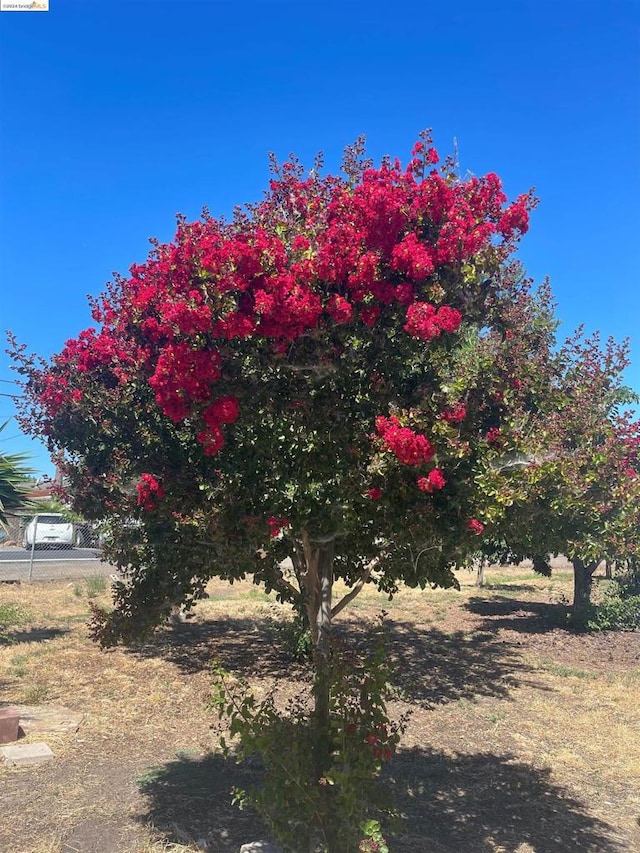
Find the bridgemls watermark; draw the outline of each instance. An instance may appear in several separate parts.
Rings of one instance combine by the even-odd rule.
[[[16,0],[0,0],[0,11],[15,12],[27,12],[31,11],[40,12],[49,11],[49,0],[23,0],[23,2],[16,2]]]

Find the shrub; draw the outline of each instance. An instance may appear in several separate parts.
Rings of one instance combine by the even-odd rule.
[[[11,638],[7,632],[7,628],[13,627],[24,624],[29,621],[30,615],[21,605],[8,602],[0,603],[0,642],[12,642]]]
[[[607,590],[601,603],[593,607],[588,626],[592,630],[640,630],[640,577],[637,572],[630,571],[612,581]]]
[[[293,660],[300,663],[309,663],[312,659],[313,646],[311,634],[307,619],[300,615],[296,615],[293,619],[272,620],[269,626],[275,643]]]
[[[315,850],[321,853],[350,853],[387,850],[382,824],[395,816],[379,777],[383,765],[392,758],[406,724],[406,716],[393,723],[387,714],[386,702],[394,694],[389,683],[390,670],[382,641],[374,643],[373,650],[357,659],[355,652],[333,651],[330,681],[330,765],[318,779],[314,770],[314,748],[317,732],[314,723],[310,696],[303,694],[289,701],[284,712],[277,708],[273,692],[259,703],[246,682],[235,680],[221,668],[215,668],[213,704],[219,718],[227,721],[231,735],[239,737],[235,756],[239,760],[258,755],[263,765],[262,787],[258,790],[234,792],[234,799],[240,806],[250,801],[266,821],[277,841],[292,852]],[[221,736],[220,743],[224,756],[230,755],[231,745]]]

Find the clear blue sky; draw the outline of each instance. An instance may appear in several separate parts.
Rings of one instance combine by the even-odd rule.
[[[148,237],[172,238],[176,211],[196,219],[205,203],[215,215],[229,215],[234,205],[259,199],[268,180],[267,151],[274,150],[282,159],[292,150],[310,165],[315,151],[324,150],[328,169],[337,169],[344,146],[364,132],[372,157],[386,153],[406,159],[419,130],[431,126],[441,153],[449,153],[455,137],[463,170],[499,173],[512,196],[534,185],[541,200],[519,255],[536,280],[550,275],[564,335],[580,323],[607,336],[632,338],[632,363],[626,381],[640,392],[640,1],[631,0],[458,0],[451,4],[404,2],[225,2],[221,0],[51,0],[49,13],[0,13],[0,329],[10,328],[30,349],[48,357],[90,323],[86,294],[98,294],[114,270],[122,272],[148,254]],[[53,473],[46,452],[20,435],[14,420],[0,439],[3,452],[31,450],[38,471]],[[0,356],[0,394],[15,393],[7,356]],[[11,398],[0,396],[0,421],[13,414]]]

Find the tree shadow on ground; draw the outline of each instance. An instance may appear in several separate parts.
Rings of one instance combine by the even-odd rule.
[[[414,853],[419,850],[428,850],[432,853],[456,853],[466,850],[476,853],[492,853],[496,850],[514,851],[524,844],[538,853],[619,853],[627,849],[613,827],[590,815],[586,804],[575,799],[567,789],[552,782],[550,770],[534,768],[517,760],[512,756],[486,753],[450,755],[436,751],[415,749],[400,752],[389,767],[396,795],[396,804],[405,817],[403,830],[390,844],[394,853]]]
[[[249,618],[223,617],[218,619],[180,623],[155,635],[151,641],[130,646],[126,651],[141,657],[162,657],[178,666],[187,675],[207,670],[215,660],[226,669],[244,677],[267,674],[275,679],[295,677],[296,671],[302,671],[305,667],[293,659],[290,651],[278,640],[273,618]]]
[[[494,596],[487,598],[480,596],[471,596],[463,606],[466,610],[485,618],[480,630],[491,631],[506,629],[522,633],[533,633],[540,634],[561,629],[569,630],[567,619],[569,611],[566,605],[516,599],[509,596]]]
[[[384,623],[385,643],[397,674],[397,683],[402,689],[407,700],[428,707],[464,698],[473,699],[479,696],[507,698],[513,688],[527,681],[527,668],[521,659],[521,648],[495,636],[494,632],[447,633],[436,628],[420,628],[410,621],[394,621],[389,618]],[[225,617],[218,620],[180,624],[173,630],[160,633],[153,641],[130,649],[131,653],[147,657],[163,656],[189,674],[206,670],[215,659],[226,670],[243,677],[257,676],[309,683],[310,668],[295,660],[287,644],[279,641],[271,619],[242,619]],[[341,623],[336,629],[336,637],[348,648],[367,650],[371,634],[360,624]],[[536,688],[545,689],[536,681]]]
[[[400,752],[389,766],[387,774],[398,811],[405,817],[401,827],[389,839],[392,853],[459,853],[466,850],[476,853],[493,853],[498,849],[508,853],[525,844],[536,853],[619,853],[629,848],[611,826],[590,815],[586,805],[575,799],[568,790],[552,782],[549,770],[532,768],[508,755],[497,756],[488,753],[448,755],[437,751],[415,749]],[[223,853],[239,850],[240,844],[269,837],[264,825],[252,809],[240,811],[233,805],[230,790],[234,785],[244,788],[259,784],[260,770],[212,755],[201,758],[182,757],[150,771],[137,783],[145,801],[145,811],[138,819],[153,826],[167,843],[205,840],[209,849]]]
[[[522,660],[520,647],[499,639],[491,632],[447,633],[436,628],[418,628],[411,622],[390,622],[385,624],[386,638],[399,685],[409,701],[428,707],[462,699],[474,699],[480,696],[506,699],[514,687],[531,682],[527,677],[528,669]],[[536,688],[543,689],[540,685],[536,680]]]
[[[7,645],[12,645],[21,643],[43,642],[58,638],[70,633],[68,629],[48,628],[33,628],[28,630],[18,630],[4,629],[0,634],[0,646]]]
[[[240,767],[231,759],[224,759],[220,754],[196,758],[185,755],[177,758],[166,764],[151,769],[135,782],[145,801],[147,811],[138,818],[142,823],[151,825],[168,843],[192,843],[206,841],[207,849],[218,853],[237,852],[243,843],[268,838],[268,830],[253,808],[249,806],[241,810],[233,801],[233,790],[237,788],[245,790],[259,785],[261,772],[247,763]]]

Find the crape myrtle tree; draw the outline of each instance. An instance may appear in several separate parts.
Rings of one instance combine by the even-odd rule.
[[[208,215],[193,224],[179,218],[174,242],[154,245],[147,261],[114,280],[92,306],[96,327],[85,330],[48,363],[32,359],[15,341],[12,349],[25,383],[24,427],[43,437],[64,466],[73,508],[89,521],[110,519],[119,533],[108,555],[126,574],[114,589],[114,610],[95,614],[95,633],[103,645],[125,640],[162,619],[176,603],[193,604],[211,576],[232,580],[249,575],[306,614],[313,639],[315,674],[316,765],[319,775],[327,761],[328,676],[332,620],[368,581],[391,595],[399,584],[456,586],[454,568],[463,565],[510,505],[503,488],[514,472],[494,466],[493,457],[520,447],[518,424],[507,415],[519,380],[495,354],[519,340],[518,313],[536,299],[510,259],[536,201],[530,192],[509,203],[496,174],[460,179],[451,157],[442,164],[427,132],[416,143],[407,167],[387,158],[376,168],[364,158],[362,141],[346,150],[342,176],[323,176],[320,163],[307,175],[294,158],[274,170],[265,198],[223,222]],[[333,594],[335,578],[350,590],[337,602]],[[533,337],[546,331],[532,328],[523,347],[535,350]],[[285,557],[294,565],[290,575],[281,567]]]
[[[536,512],[538,523],[528,526],[530,553],[562,553],[572,562],[574,573],[573,621],[578,626],[585,624],[589,610],[593,574],[602,560],[625,563],[636,558],[640,552],[640,481],[638,459],[640,443],[640,425],[624,407],[634,401],[634,395],[622,384],[623,372],[628,363],[628,343],[617,344],[610,338],[603,348],[597,335],[586,340],[579,331],[560,348],[555,361],[555,402],[553,407],[542,404],[533,419],[529,445],[532,464],[524,471],[531,488],[529,507]],[[537,566],[545,570],[545,561],[539,557]]]
[[[496,467],[519,469],[520,473],[511,477],[511,485],[496,483],[505,501],[509,492],[514,499],[482,544],[485,557],[515,562],[531,557],[536,571],[551,574],[549,556],[560,552],[570,559],[574,572],[573,623],[584,626],[588,617],[593,574],[602,560],[626,565],[639,555],[640,515],[640,482],[638,456],[640,425],[625,408],[637,398],[623,383],[623,372],[628,364],[628,341],[618,345],[610,338],[603,348],[598,335],[585,339],[581,329],[556,350],[552,336],[540,337],[535,354],[517,341],[514,347],[501,347],[496,359],[512,358],[510,374],[517,377],[509,414],[521,437],[518,452],[507,453],[493,461]],[[544,308],[545,299],[542,289],[534,311],[544,310],[550,322],[553,314]],[[516,496],[512,486],[518,481],[522,489]]]
[[[177,602],[193,598],[212,574],[232,579],[248,572],[280,593],[303,601],[319,649],[324,650],[332,576],[356,586],[372,578],[385,590],[394,591],[397,582],[455,584],[452,572],[490,516],[471,477],[492,437],[486,435],[505,395],[498,385],[518,380],[493,375],[493,349],[480,346],[482,339],[518,335],[505,327],[509,306],[527,288],[503,266],[527,225],[533,198],[526,194],[508,206],[497,175],[459,180],[450,161],[435,169],[438,156],[426,137],[415,146],[408,168],[386,161],[377,170],[361,159],[361,145],[347,151],[344,178],[304,176],[293,159],[277,171],[265,200],[224,223],[209,217],[191,225],[180,218],[174,244],[155,246],[147,263],[132,266],[130,278],[118,278],[92,308],[99,329],[86,329],[47,365],[35,365],[18,346],[14,353],[27,379],[24,425],[46,438],[53,453],[62,454],[74,506],[89,519],[138,518],[150,547],[142,560],[124,553],[132,581],[116,593],[117,608],[104,632],[126,633],[128,615],[147,622]],[[287,582],[279,565],[284,555],[292,558],[299,589]],[[169,554],[151,544],[172,541],[175,567]]]
[[[546,427],[557,461],[549,460],[547,482],[551,489],[550,508],[563,511],[555,513],[556,533],[567,542],[563,551],[572,561],[574,568],[574,615],[578,623],[584,621],[590,600],[593,573],[601,561],[625,563],[640,556],[640,467],[638,457],[640,446],[640,424],[625,407],[638,400],[636,395],[623,385],[623,372],[628,364],[628,341],[618,345],[610,338],[603,348],[597,336],[583,340],[579,334],[566,343],[560,354],[563,370],[565,419],[561,420],[557,411],[547,419]],[[564,483],[563,496],[558,495],[557,482]]]
[[[538,421],[562,405],[556,352],[556,332],[558,324],[549,284],[546,280],[533,295],[528,281],[503,309],[504,335],[482,335],[477,345],[485,351],[483,362],[492,366],[488,372],[494,390],[490,398],[490,418],[486,423],[483,464],[475,470],[476,485],[482,490],[486,507],[484,520],[489,522],[485,535],[479,540],[475,561],[478,585],[482,585],[485,565],[497,562],[518,562],[531,556],[537,568],[548,572],[548,561],[544,555],[546,543],[539,543],[541,518],[549,512],[549,505],[532,487],[537,483],[541,456],[537,439]],[[521,274],[516,264],[509,269],[511,277]]]

